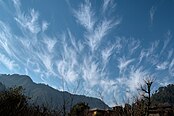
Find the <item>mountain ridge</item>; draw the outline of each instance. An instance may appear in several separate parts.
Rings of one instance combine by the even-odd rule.
[[[84,102],[88,104],[91,108],[110,109],[110,107],[104,103],[104,102],[97,98],[89,97],[82,95],[78,95],[69,93],[65,91],[60,91],[53,88],[47,85],[39,83],[39,84],[34,83],[30,77],[26,75],[13,74],[11,75],[4,74],[0,74],[0,82],[7,88],[17,86],[22,86],[24,89],[24,94],[29,97],[31,97],[31,103],[33,103],[37,105],[46,105],[48,108],[53,109],[59,109],[64,105],[66,106],[67,110],[70,110],[71,107],[76,104],[80,102]]]
[[[166,104],[174,106],[174,84],[170,84],[166,86],[159,87],[157,91],[151,96],[152,102],[153,105]]]

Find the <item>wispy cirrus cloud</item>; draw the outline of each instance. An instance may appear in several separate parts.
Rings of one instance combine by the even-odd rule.
[[[168,62],[164,62],[162,63],[161,63],[156,66],[157,70],[165,70],[167,68]]]
[[[141,67],[137,69],[133,68],[132,68],[130,72],[130,76],[128,81],[127,84],[128,82],[128,87],[129,87],[131,92],[136,93],[137,91],[140,87],[140,86],[144,84],[144,80],[146,80],[149,76],[150,75],[148,71],[147,70],[143,70]]]
[[[172,61],[170,63],[169,68],[169,72],[171,76],[174,76],[174,59],[172,59]]]
[[[38,57],[42,63],[44,67],[45,67],[47,71],[52,73],[51,70],[52,72],[52,68],[53,62],[52,64],[52,59],[51,55],[50,55],[46,53],[38,53]]]
[[[103,59],[103,63],[106,64],[109,62],[110,58],[114,51],[114,47],[116,46],[112,45],[108,47],[101,51],[102,59]]]
[[[46,21],[42,21],[42,32],[46,31],[48,29],[49,23]]]
[[[152,45],[147,49],[146,50],[146,59],[154,65],[156,65],[158,63],[159,59],[158,60],[159,54],[155,53],[157,52],[158,44],[159,46],[159,41],[156,41],[150,44]]]
[[[73,39],[72,36],[69,36],[65,34],[63,34],[62,37],[62,46],[61,57],[57,62],[57,67],[58,73],[60,77],[61,78],[66,82],[69,84],[70,83],[72,83],[78,79],[79,75],[77,68],[79,66],[77,57],[77,53],[76,49],[78,49],[75,43],[71,42],[74,41],[74,37]],[[71,39],[70,43],[68,44],[68,39]],[[71,48],[73,47],[69,45],[69,44],[73,45],[74,48]]]
[[[68,36],[70,40],[71,44],[71,45],[73,48],[73,50],[74,48],[76,52],[79,53],[83,51],[84,47],[83,43],[84,44],[82,41],[76,39],[73,35],[69,29],[68,31]]]
[[[93,1],[87,0],[80,4],[78,8],[74,10],[72,15],[75,17],[76,25],[74,25],[73,29],[81,25],[80,29],[82,33],[75,32],[70,25],[66,30],[61,30],[62,32],[53,33],[51,28],[53,23],[40,18],[42,14],[41,12],[33,8],[28,8],[31,10],[26,10],[22,9],[22,2],[19,0],[13,0],[12,10],[14,8],[13,14],[12,16],[16,26],[17,31],[12,30],[14,25],[8,24],[4,21],[0,21],[0,48],[3,52],[0,54],[0,58],[4,63],[3,65],[13,71],[15,67],[26,67],[20,69],[27,74],[35,74],[42,79],[44,83],[46,83],[53,78],[50,77],[56,78],[57,82],[54,82],[58,85],[54,88],[70,91],[70,88],[73,92],[77,87],[77,83],[80,82],[79,94],[91,95],[95,97],[97,92],[99,92],[97,96],[109,104],[113,104],[113,95],[119,103],[122,104],[124,100],[133,97],[133,95],[137,95],[137,90],[147,76],[154,77],[159,77],[156,79],[158,84],[162,84],[161,79],[167,74],[169,74],[164,83],[170,83],[170,77],[174,76],[174,62],[173,58],[174,54],[173,49],[168,47],[172,44],[171,40],[173,39],[172,32],[168,31],[165,35],[165,41],[158,40],[149,42],[151,43],[144,45],[139,38],[129,37],[115,33],[117,26],[121,24],[121,18],[114,16],[110,10],[115,10],[115,6],[116,4],[114,0],[103,0],[101,6],[95,8]],[[153,22],[156,10],[154,6],[151,12],[151,21]],[[67,1],[72,11],[73,7],[69,1]],[[49,36],[51,35],[57,35],[55,36]]]
[[[100,68],[98,63],[95,61],[91,59],[93,58],[88,58],[84,59],[84,61],[82,70],[82,74],[83,78],[87,83],[86,83],[89,88],[93,88],[94,86],[98,84],[99,80],[102,79],[105,74]]]
[[[136,52],[136,51],[140,46],[140,41],[139,40],[135,40],[131,38],[130,41],[133,41],[127,46],[130,48],[128,48],[130,52],[130,56],[131,55],[135,52]]]
[[[41,29],[41,28],[38,22],[39,14],[38,12],[33,9],[31,9],[27,12],[22,11],[21,8],[21,4],[20,0],[13,0],[13,2],[15,9],[16,13],[15,11],[15,16],[14,18],[18,23],[22,28],[21,29],[22,31],[25,30],[34,34],[37,34]],[[44,26],[45,30],[48,24],[45,23],[47,22],[43,22],[42,26],[42,30]]]
[[[170,60],[172,57],[173,53],[173,49],[172,49],[168,51],[168,55],[167,59]]]
[[[20,37],[17,33],[13,33],[13,28],[1,21],[1,25],[0,25],[2,29],[0,32],[1,33],[0,35],[1,49],[5,51],[8,55],[9,56],[15,60],[13,61],[19,62],[22,66],[26,67],[24,72],[33,71],[40,74],[47,76],[53,75],[55,74],[53,68],[53,61],[52,59],[54,55],[51,53],[54,53],[54,47],[57,41],[55,37],[51,37],[44,33],[48,28],[49,23],[47,21],[43,20],[43,22],[41,19],[42,24],[39,23],[39,12],[34,10],[35,9],[31,8],[32,9],[26,12],[20,9],[22,4],[21,4],[20,0],[13,0],[13,5],[11,9],[9,9],[9,12],[12,8],[13,9],[12,14],[11,12],[13,18],[17,25],[17,27],[16,27],[21,34]],[[35,35],[42,31],[42,33],[38,36]],[[44,38],[40,40],[38,38]]]
[[[16,18],[15,16],[15,20],[25,29],[27,29],[32,33],[37,34],[41,29],[38,23],[38,21],[39,13],[37,12],[33,9],[32,9],[28,12],[30,12],[30,14],[26,14],[24,13],[18,12]]]
[[[14,5],[16,8],[21,6],[20,0],[12,0],[14,4]]]
[[[103,9],[103,12],[106,12],[106,10],[112,8],[112,9],[116,6],[116,2],[115,4],[113,0],[104,0],[102,11]]]
[[[41,67],[40,69],[39,63],[37,63],[31,59],[27,59],[27,64],[26,69],[25,69],[27,74],[29,74],[28,71],[31,70],[32,70],[36,73],[40,73],[41,71]]]
[[[73,66],[69,67],[69,65],[66,61],[62,60],[63,61],[59,61],[57,64],[57,67],[60,78],[62,78],[62,82],[63,81],[65,82],[62,84],[67,83],[69,84],[75,82],[78,76],[76,72],[74,71]],[[64,89],[66,89],[65,87]]]
[[[108,34],[109,30],[115,26],[113,22],[110,20],[103,20],[102,22],[97,25],[93,33],[88,33],[90,34],[85,35],[87,42],[90,47],[92,52],[96,50],[100,44],[103,38]]]
[[[77,19],[79,24],[80,24],[86,28],[86,32],[85,36],[87,43],[91,49],[92,52],[97,49],[98,46],[103,38],[108,34],[109,30],[116,26],[120,24],[121,20],[122,19],[112,20],[108,19],[104,17],[102,20],[95,21],[98,19],[94,18],[97,16],[95,16],[95,12],[92,11],[91,4],[88,0],[86,0],[84,4],[82,4],[80,8],[78,10],[74,10],[75,15],[74,15],[76,19]]]
[[[48,35],[43,35],[43,43],[46,45],[48,52],[53,53],[54,51],[55,44],[57,43],[57,42],[56,38],[47,36]]]
[[[120,71],[120,74],[123,73],[123,72],[127,67],[130,63],[134,61],[134,59],[125,60],[127,59],[124,57],[120,58],[118,60],[118,67]]]
[[[172,38],[172,33],[169,31],[167,31],[166,35],[165,33],[165,38],[164,43],[162,49],[160,53],[164,52],[164,51]]]
[[[6,68],[7,68],[11,71],[15,69],[17,66],[18,68],[18,64],[13,60],[9,58],[5,55],[0,53],[0,62],[6,66]]]
[[[150,20],[151,24],[153,24],[154,18],[155,13],[157,9],[157,7],[153,6],[150,8],[149,16],[150,14]]]
[[[0,46],[2,50],[3,49],[8,55],[12,55],[12,51],[11,48],[8,43],[9,43],[9,42],[11,38],[12,37],[11,32],[8,26],[9,25],[7,25],[1,21],[0,22],[0,30],[1,28],[0,37],[0,44],[1,42]]]
[[[139,63],[141,63],[146,55],[146,53],[144,49],[142,49],[139,55]]]
[[[93,30],[94,26],[94,25],[96,21],[95,16],[94,18],[95,14],[93,10],[92,12],[91,3],[90,4],[89,0],[85,0],[85,3],[81,4],[79,10],[74,10],[74,14],[77,19],[77,22],[81,24],[86,30],[90,32],[91,31]]]
[[[107,98],[109,97],[105,95],[110,95],[117,94],[118,96],[118,90],[119,86],[118,86],[116,81],[107,79],[100,79],[99,81],[99,85],[98,89],[95,93],[97,94],[98,98],[99,98],[104,101],[107,99],[108,99],[108,101],[106,102],[110,103],[111,107],[113,103],[114,106],[115,104],[113,102],[113,100],[110,96],[109,99]]]

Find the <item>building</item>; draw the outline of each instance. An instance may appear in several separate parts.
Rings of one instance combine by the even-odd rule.
[[[116,106],[111,109],[113,110],[105,109],[101,109],[93,108],[95,109],[90,109],[88,113],[88,116],[123,116],[125,114],[124,111],[123,107],[121,106]]]
[[[113,107],[113,109],[112,110],[106,109],[96,109],[98,108],[91,109],[88,111],[87,116],[133,116],[133,112],[134,112],[130,105],[125,105],[124,109],[122,106],[117,106]],[[163,104],[163,105],[152,107],[149,109],[149,116],[174,116],[174,107],[170,105]],[[140,113],[139,115],[141,115]]]

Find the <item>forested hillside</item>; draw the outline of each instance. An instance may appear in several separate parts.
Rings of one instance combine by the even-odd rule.
[[[165,103],[172,105],[174,105],[174,84],[170,84],[164,87],[161,87],[158,89],[159,90],[155,92],[152,96],[152,104],[158,104],[156,105],[160,104]]]

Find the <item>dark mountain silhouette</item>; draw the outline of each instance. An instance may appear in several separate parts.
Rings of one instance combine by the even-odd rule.
[[[174,106],[174,84],[170,84],[164,87],[161,87],[153,94],[151,98],[152,100],[152,104],[154,105],[165,104],[163,103],[167,104],[172,105]]]
[[[0,82],[0,92],[2,91],[6,91],[4,90],[6,89],[4,85]]]
[[[31,97],[31,99],[29,102],[33,103],[37,105],[43,105],[43,104],[47,107],[51,109],[61,109],[65,104],[66,110],[70,110],[71,107],[76,104],[80,102],[84,102],[88,104],[90,107],[91,108],[99,108],[103,109],[108,108],[110,107],[107,105],[99,99],[91,97],[87,97],[83,95],[77,95],[71,94],[67,92],[63,92],[55,89],[47,85],[43,84],[37,84],[33,82],[29,76],[23,75],[14,74],[12,75],[1,74],[0,77],[0,91],[5,89],[5,87],[7,88],[17,86],[22,86],[25,90],[24,89],[24,94],[29,97]]]

